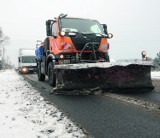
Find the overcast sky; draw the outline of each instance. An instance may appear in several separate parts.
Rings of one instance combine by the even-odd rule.
[[[124,59],[135,58],[133,59],[141,58],[141,51],[146,50],[148,56],[155,59],[156,53],[160,51],[160,7],[160,0],[96,0],[0,0],[0,25],[6,35],[10,37],[10,45],[6,46],[6,56],[9,56],[13,63],[17,66],[18,48],[30,48],[34,49],[36,44],[36,40],[44,40],[46,35],[45,28],[45,21],[48,19],[52,19],[57,16],[61,13],[66,13],[72,17],[79,17],[95,19],[102,23],[107,23],[109,32],[113,33],[114,37],[109,40],[110,44],[110,49],[109,54],[112,59]]]

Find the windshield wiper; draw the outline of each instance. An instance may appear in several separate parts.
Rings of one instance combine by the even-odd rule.
[[[87,35],[95,34],[96,33],[90,32],[81,32],[82,34]]]
[[[87,32],[82,32],[82,34],[86,35],[90,35],[95,34],[96,36],[107,37],[107,35],[99,33]]]

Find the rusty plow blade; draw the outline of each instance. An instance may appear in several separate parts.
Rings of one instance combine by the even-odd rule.
[[[99,88],[103,90],[110,90],[131,89],[146,89],[153,90],[154,88],[152,84],[151,77],[150,73],[151,71],[152,64],[145,62],[141,62],[143,63],[86,63],[80,64],[60,65],[56,65],[55,67],[56,79],[56,87],[53,89],[57,91],[72,91],[77,90]]]

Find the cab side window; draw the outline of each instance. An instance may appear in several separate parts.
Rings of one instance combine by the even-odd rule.
[[[52,35],[55,37],[57,35],[56,22],[54,22],[52,26]]]

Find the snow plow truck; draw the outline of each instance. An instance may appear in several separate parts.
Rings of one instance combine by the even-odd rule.
[[[52,20],[46,20],[46,32],[47,36],[40,46],[38,46],[36,50],[37,68],[37,72],[39,81],[44,81],[47,75],[49,84],[53,86],[53,90],[57,93],[62,92],[66,92],[71,93],[71,91],[86,89],[94,89],[99,88],[103,90],[107,90],[110,89],[114,90],[125,89],[147,89],[151,90],[154,88],[152,84],[150,72],[153,65],[147,62],[137,63],[110,63],[110,60],[108,52],[109,48],[109,44],[108,40],[114,36],[110,33],[108,33],[107,26],[106,24],[101,24],[96,20],[77,18],[67,17],[67,15],[62,14]]]

